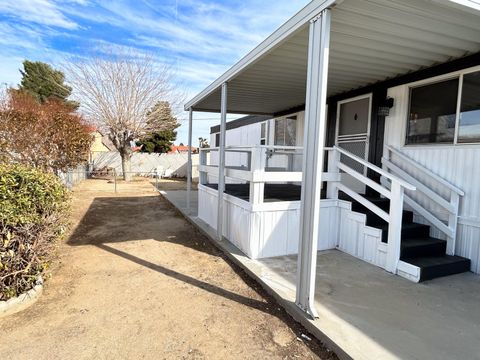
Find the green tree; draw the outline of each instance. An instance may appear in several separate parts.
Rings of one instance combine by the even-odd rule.
[[[170,130],[164,130],[166,131],[161,131],[154,133],[140,141],[138,141],[136,145],[141,146],[141,152],[148,153],[167,153],[171,151],[171,147],[176,138],[176,131]]]
[[[166,131],[173,131],[181,125],[178,122],[176,117],[172,114],[172,110],[170,105],[168,101],[159,101],[147,112],[147,124],[146,128],[147,132],[151,132],[146,136],[148,136],[152,133]]]
[[[64,83],[65,79],[64,73],[53,68],[48,64],[39,61],[33,62],[26,59],[23,63],[23,70],[19,70],[22,76],[21,82],[19,86],[19,90],[27,93],[35,98],[39,102],[44,103],[49,100],[53,100],[62,102],[69,106],[72,106],[75,110],[78,106],[78,103],[66,99],[71,95],[72,88]]]
[[[147,132],[144,137],[139,140],[136,145],[141,146],[141,152],[152,153],[166,153],[170,151],[177,134],[176,133],[175,129],[181,125],[177,122],[177,118],[173,116],[170,104],[166,101],[158,101],[147,114],[147,124],[146,126]]]

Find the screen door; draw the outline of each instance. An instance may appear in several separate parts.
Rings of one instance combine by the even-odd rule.
[[[368,161],[369,137],[370,120],[371,108],[371,95],[368,95],[343,101],[338,103],[337,120],[336,145],[357,156]],[[342,173],[342,183],[358,193],[365,194],[365,185],[350,175]],[[367,176],[367,168],[342,154],[340,161],[363,175]]]

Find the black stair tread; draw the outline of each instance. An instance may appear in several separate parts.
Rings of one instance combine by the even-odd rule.
[[[373,203],[385,202],[389,202],[390,201],[388,198],[384,198],[377,196],[366,196],[363,194],[358,194],[369,201]],[[355,202],[357,201],[350,196],[340,191],[338,197],[339,199],[347,201]]]
[[[429,226],[427,225],[414,222],[410,222],[412,223],[408,223],[402,224],[402,230],[408,229],[421,228],[429,228]],[[385,224],[378,227],[382,230],[388,230],[388,224]],[[410,237],[413,238],[415,237]]]
[[[422,238],[407,238],[401,240],[401,254],[400,258],[403,260],[406,259],[424,257],[434,257],[441,256],[445,255],[446,248],[448,243],[444,240],[428,237]]]
[[[423,231],[428,229],[429,232],[430,228],[428,225],[426,225],[413,222],[408,222],[410,223],[403,223],[402,226],[402,233],[415,230],[417,228],[420,232],[418,236],[409,234],[408,238],[412,239],[415,238],[423,238],[428,237],[420,231]],[[383,224],[374,226],[374,227],[378,228],[383,231],[384,231],[384,234],[388,233],[388,226],[389,228],[388,222],[387,224]]]
[[[370,226],[379,228],[378,227],[378,226],[387,225],[387,222],[372,211],[370,210],[352,210],[352,211],[365,214],[367,217],[366,225]],[[404,210],[403,212],[402,219],[402,223],[404,224],[413,222],[413,213],[412,211]]]
[[[424,237],[426,238],[412,238],[402,239],[401,244],[402,247],[413,247],[426,245],[439,244],[443,244],[441,245],[448,243],[444,240],[443,240],[436,238],[428,237]]]
[[[403,261],[422,268],[432,267],[451,264],[460,263],[470,264],[470,260],[466,258],[454,255],[445,255],[441,256],[423,257],[413,258],[409,258],[403,259]]]
[[[356,210],[352,209],[352,211],[359,212],[369,215],[373,215],[378,216],[373,210],[369,209]],[[403,210],[403,215],[406,216],[413,215],[413,212],[408,210]]]
[[[430,280],[435,278],[457,274],[470,271],[471,260],[458,256],[442,255],[444,256],[410,258],[402,259],[404,261],[408,263],[420,267],[420,277],[419,282],[423,281]]]
[[[401,231],[401,238],[402,240],[407,238],[411,239],[416,238],[425,238],[429,237],[430,226],[413,222],[409,223],[403,223]],[[382,242],[387,243],[388,241],[388,224],[384,224],[382,225],[372,226],[381,230],[382,230]]]
[[[445,276],[466,272],[470,270],[471,260],[458,256],[451,256],[445,254],[447,242],[441,239],[430,237],[430,226],[428,225],[413,222],[413,212],[404,209],[402,221],[401,238],[401,260],[420,268],[420,277],[419,281],[423,281]],[[366,225],[382,230],[382,242],[386,243],[388,240],[388,224],[371,210],[344,193],[340,193],[338,198],[352,202],[352,211],[367,214]],[[365,198],[382,209],[388,212],[390,200],[385,198],[367,196]]]

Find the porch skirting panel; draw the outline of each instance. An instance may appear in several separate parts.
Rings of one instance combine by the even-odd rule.
[[[382,230],[375,228],[366,226],[366,215],[351,211],[351,203],[339,200],[339,212],[340,224],[338,238],[338,249],[353,256],[382,268],[386,268],[387,250],[387,244],[382,242]]]
[[[254,205],[228,194],[224,194],[223,236],[232,243],[250,258],[256,259],[290,255],[298,254],[300,209],[300,201],[289,201],[266,203]],[[365,225],[365,215],[357,213],[351,211],[351,203],[341,200],[321,199],[320,230],[318,241],[318,250],[338,249],[377,266],[385,268],[387,245],[381,242],[381,231]],[[217,197],[217,190],[200,184],[198,188],[198,217],[212,228],[216,229],[217,215],[216,211]]]

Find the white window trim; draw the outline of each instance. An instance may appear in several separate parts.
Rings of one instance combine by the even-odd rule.
[[[406,108],[404,116],[405,120],[405,125],[403,128],[403,146],[409,148],[420,147],[424,149],[433,148],[459,146],[480,147],[480,142],[464,143],[458,143],[458,137],[460,118],[461,101],[463,81],[463,77],[468,74],[480,71],[480,66],[476,66],[467,68],[418,81],[405,84],[407,95],[406,97],[407,101]],[[453,143],[436,143],[414,144],[407,144],[407,130],[409,122],[410,97],[411,93],[411,89],[444,81],[459,78],[459,86],[457,96],[457,102],[455,118],[455,130]]]
[[[262,141],[263,139],[265,143],[263,145],[268,145],[268,121],[265,121],[260,123],[260,144],[262,145]],[[264,137],[262,137],[262,129],[263,125],[265,128]]]

